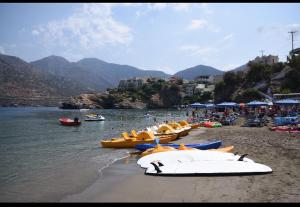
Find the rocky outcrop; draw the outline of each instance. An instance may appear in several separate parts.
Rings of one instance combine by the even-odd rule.
[[[117,109],[115,108],[122,109],[143,109],[147,107],[147,103],[145,103],[140,100],[138,100],[132,101],[131,98],[122,98],[122,96],[118,94],[119,95],[113,95],[102,93],[93,93],[91,94],[82,94],[78,96],[74,97],[72,97],[67,101],[63,102],[60,108],[65,109],[79,109],[83,108],[96,109]]]

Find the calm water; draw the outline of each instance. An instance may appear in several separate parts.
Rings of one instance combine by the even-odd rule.
[[[173,110],[96,110],[85,112],[81,112],[78,110],[63,110],[52,107],[0,108],[0,164],[1,168],[0,175],[0,202],[55,202],[70,194],[77,193],[92,184],[98,178],[101,173],[101,169],[109,165],[118,159],[128,156],[128,152],[133,151],[133,149],[117,149],[101,148],[98,142],[105,138],[118,137],[121,132],[133,129],[140,130],[146,127],[155,124],[153,118],[145,118],[143,114],[148,113],[155,116],[158,121],[173,120],[178,121],[186,118],[185,111]],[[107,119],[102,122],[82,122],[82,125],[78,127],[71,127],[61,126],[58,121],[59,117],[66,116],[71,118],[78,116],[82,121],[83,115],[92,112],[99,113]]]

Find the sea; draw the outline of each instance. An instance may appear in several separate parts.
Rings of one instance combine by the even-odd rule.
[[[79,110],[65,110],[54,107],[0,107],[0,202],[58,202],[69,195],[79,193],[94,183],[97,179],[101,179],[102,170],[119,160],[127,157],[136,149],[124,149],[102,148],[100,141],[103,139],[109,139],[113,137],[119,137],[122,132],[126,131],[129,133],[132,129],[141,130],[156,123],[161,123],[167,120],[172,120],[179,121],[187,118],[185,110],[171,109],[167,110],[163,109],[155,110],[125,109],[96,109],[83,112]],[[82,122],[81,126],[73,127],[60,125],[59,120],[62,116],[71,118],[78,117]],[[90,122],[84,121],[84,116],[90,113],[98,113],[105,117],[106,121],[100,121]],[[148,112],[151,116],[145,116]]]

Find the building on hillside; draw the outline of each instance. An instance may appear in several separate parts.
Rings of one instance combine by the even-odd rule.
[[[183,95],[184,93],[183,97],[186,96],[190,97],[194,95],[194,90],[197,84],[192,82],[190,82],[188,83],[183,85],[182,91],[183,89]]]
[[[197,76],[195,79],[196,82],[198,83],[211,84],[215,84],[223,80],[223,75],[200,75],[202,76]]]
[[[128,89],[139,88],[145,83],[146,83],[147,79],[148,78],[142,78],[132,77],[134,78],[120,80],[119,83],[118,88],[124,90]]]
[[[205,87],[205,84],[197,84],[194,89],[194,93],[202,93],[200,92],[204,91]]]
[[[261,63],[269,65],[271,65],[279,62],[279,60],[278,56],[269,55],[267,56],[262,56],[260,57],[258,56],[253,60],[249,62],[256,63]]]
[[[213,83],[215,84],[219,82],[223,81],[223,75],[214,75],[214,79]]]

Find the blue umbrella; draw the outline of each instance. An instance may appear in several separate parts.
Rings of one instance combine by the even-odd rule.
[[[275,104],[280,105],[293,105],[300,104],[300,101],[299,100],[289,99],[283,99],[281,100],[275,101]]]
[[[194,103],[189,105],[193,108],[205,108],[205,105],[200,103]]]
[[[233,102],[224,102],[216,105],[218,106],[216,107],[221,108],[231,108],[236,107],[239,105],[237,103]]]
[[[268,103],[266,102],[256,101],[252,101],[248,103],[247,102],[247,106],[257,107],[262,106],[268,106]]]
[[[208,104],[204,104],[206,108],[210,108],[209,109],[217,107],[214,105],[216,104],[209,103]]]

